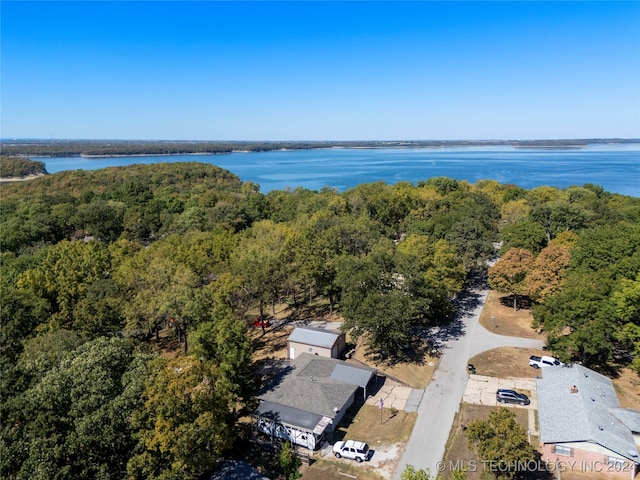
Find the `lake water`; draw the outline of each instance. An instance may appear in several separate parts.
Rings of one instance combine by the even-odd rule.
[[[234,173],[242,180],[259,183],[262,192],[300,187],[315,190],[328,186],[343,191],[362,183],[381,181],[391,184],[400,181],[416,182],[437,176],[444,176],[473,183],[483,179],[492,179],[502,183],[514,184],[527,189],[545,185],[561,188],[588,183],[600,185],[609,192],[640,197],[640,144],[621,144],[617,145],[594,145],[573,149],[525,149],[502,146],[428,148],[352,149],[339,148],[292,151],[278,151],[216,155],[186,155],[166,156],[87,158],[78,157],[40,158],[49,173],[78,169],[90,170],[115,166],[193,161],[217,165]]]

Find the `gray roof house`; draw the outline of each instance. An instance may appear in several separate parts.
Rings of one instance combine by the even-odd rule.
[[[332,358],[338,358],[343,351],[346,345],[345,334],[338,331],[327,329],[317,328],[306,326],[301,326],[295,328],[288,338],[287,342],[288,346],[289,358],[294,359],[301,353],[309,353],[320,356]]]
[[[360,388],[365,399],[377,370],[368,367],[347,363],[341,360],[302,353],[294,359],[287,361],[279,374],[259,394],[260,404],[254,413],[254,417],[275,419],[279,423],[314,433],[320,437],[325,431],[332,432],[354,401]]]
[[[612,382],[609,378],[585,367],[577,365],[543,368],[543,378],[537,380],[538,411],[540,440],[543,445],[543,458],[552,461],[568,455],[578,465],[598,471],[595,465],[613,466],[613,472],[621,473],[621,477],[634,478],[639,463],[638,448],[640,444],[640,411],[621,408]]]

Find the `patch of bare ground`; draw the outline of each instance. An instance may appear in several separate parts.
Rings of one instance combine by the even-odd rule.
[[[249,334],[254,343],[254,352],[253,357],[254,361],[259,362],[264,361],[269,359],[274,360],[283,360],[288,358],[287,349],[287,339],[294,327],[288,326],[281,326],[279,327],[266,327],[263,334],[261,327],[250,327]]]
[[[154,337],[152,341],[162,357],[168,360],[173,359],[184,352],[184,345],[178,341],[177,335],[175,330],[167,327],[164,327],[158,331],[158,335]]]
[[[613,379],[614,386],[616,390],[621,407],[631,409],[640,410],[640,375],[637,373],[627,368],[624,368],[619,371],[619,376]]]
[[[529,308],[523,308],[513,309],[512,296],[507,296],[498,292],[491,290],[488,295],[482,312],[480,318],[480,324],[490,331],[494,333],[502,335],[545,340],[545,336],[535,331],[532,327],[533,317]]]
[[[391,379],[415,389],[423,389],[427,387],[437,367],[439,359],[435,356],[429,355],[426,351],[415,355],[417,357],[409,361],[391,363],[378,360],[375,354],[369,351],[367,347],[359,343],[354,352],[353,359],[364,364],[375,368],[384,375]]]
[[[540,375],[540,370],[529,366],[529,357],[532,355],[549,355],[548,351],[536,349],[511,347],[500,347],[480,353],[469,360],[469,363],[475,366],[477,374],[494,377],[498,377],[535,378]]]
[[[385,478],[374,471],[361,468],[354,462],[352,464],[345,461],[338,463],[327,457],[327,459],[321,459],[314,462],[309,466],[302,466],[300,470],[302,480],[348,480],[352,479],[365,480],[384,480]]]
[[[246,321],[249,326],[249,336],[254,342],[254,361],[259,362],[269,359],[283,360],[288,358],[287,345],[287,338],[294,329],[293,322],[318,321],[330,322],[335,321],[337,330],[340,319],[329,313],[328,306],[321,302],[293,307],[287,304],[278,304],[268,309],[268,315],[263,316],[270,324],[263,329],[259,326],[254,326],[253,322],[258,316],[259,312],[255,310],[250,311],[246,316]]]
[[[0,177],[0,183],[2,183],[17,182],[31,180],[47,174],[31,174],[29,175],[22,176],[16,177]]]

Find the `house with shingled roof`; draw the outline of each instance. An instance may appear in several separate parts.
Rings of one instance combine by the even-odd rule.
[[[336,359],[323,357],[307,353],[300,353],[295,359],[286,361],[280,371],[262,390],[258,396],[260,404],[253,414],[258,430],[269,435],[289,440],[313,450],[319,446],[319,442],[335,429],[346,412],[356,399],[356,395],[362,395],[363,402],[371,390],[376,388],[377,371],[369,367],[349,363]]]
[[[640,444],[640,411],[621,408],[612,382],[608,377],[580,365],[568,365],[543,369],[542,378],[537,379],[538,418],[543,460],[550,462],[561,462],[575,470],[605,473],[621,478],[635,478],[640,462],[638,451]]]

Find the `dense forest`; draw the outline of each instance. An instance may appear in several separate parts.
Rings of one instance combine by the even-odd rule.
[[[387,362],[406,361],[423,340],[414,335],[418,326],[445,323],[454,317],[457,296],[470,278],[484,273],[499,241],[501,258],[488,272],[491,287],[512,295],[517,309],[524,297],[532,303],[536,326],[549,334],[549,348],[566,361],[579,361],[598,369],[628,366],[640,370],[640,199],[608,193],[594,184],[559,189],[545,186],[529,190],[488,180],[474,184],[441,177],[389,185],[382,182],[363,184],[345,191],[299,189],[261,193],[259,187],[217,167],[193,162],[132,166],[90,171],[69,171],[0,186],[0,262],[1,334],[0,477],[10,479],[191,479],[234,452],[244,437],[238,419],[253,409],[257,382],[251,362],[252,346],[246,323],[250,311],[268,316],[274,304],[288,301],[294,308],[319,298],[344,319],[343,328]],[[181,354],[170,358],[159,354],[157,333],[169,326],[181,346]]]
[[[93,157],[106,156],[159,155],[194,154],[222,154],[237,151],[268,151],[285,149],[292,150],[327,148],[388,148],[397,147],[408,148],[500,145],[518,148],[579,148],[590,144],[629,143],[639,143],[640,139],[583,139],[519,140],[465,141],[444,141],[440,140],[422,141],[313,141],[306,142],[298,141],[285,142],[279,141],[264,142],[254,141],[167,141],[85,140],[6,140],[2,140],[2,151],[4,156],[51,156],[56,157],[79,156]]]

